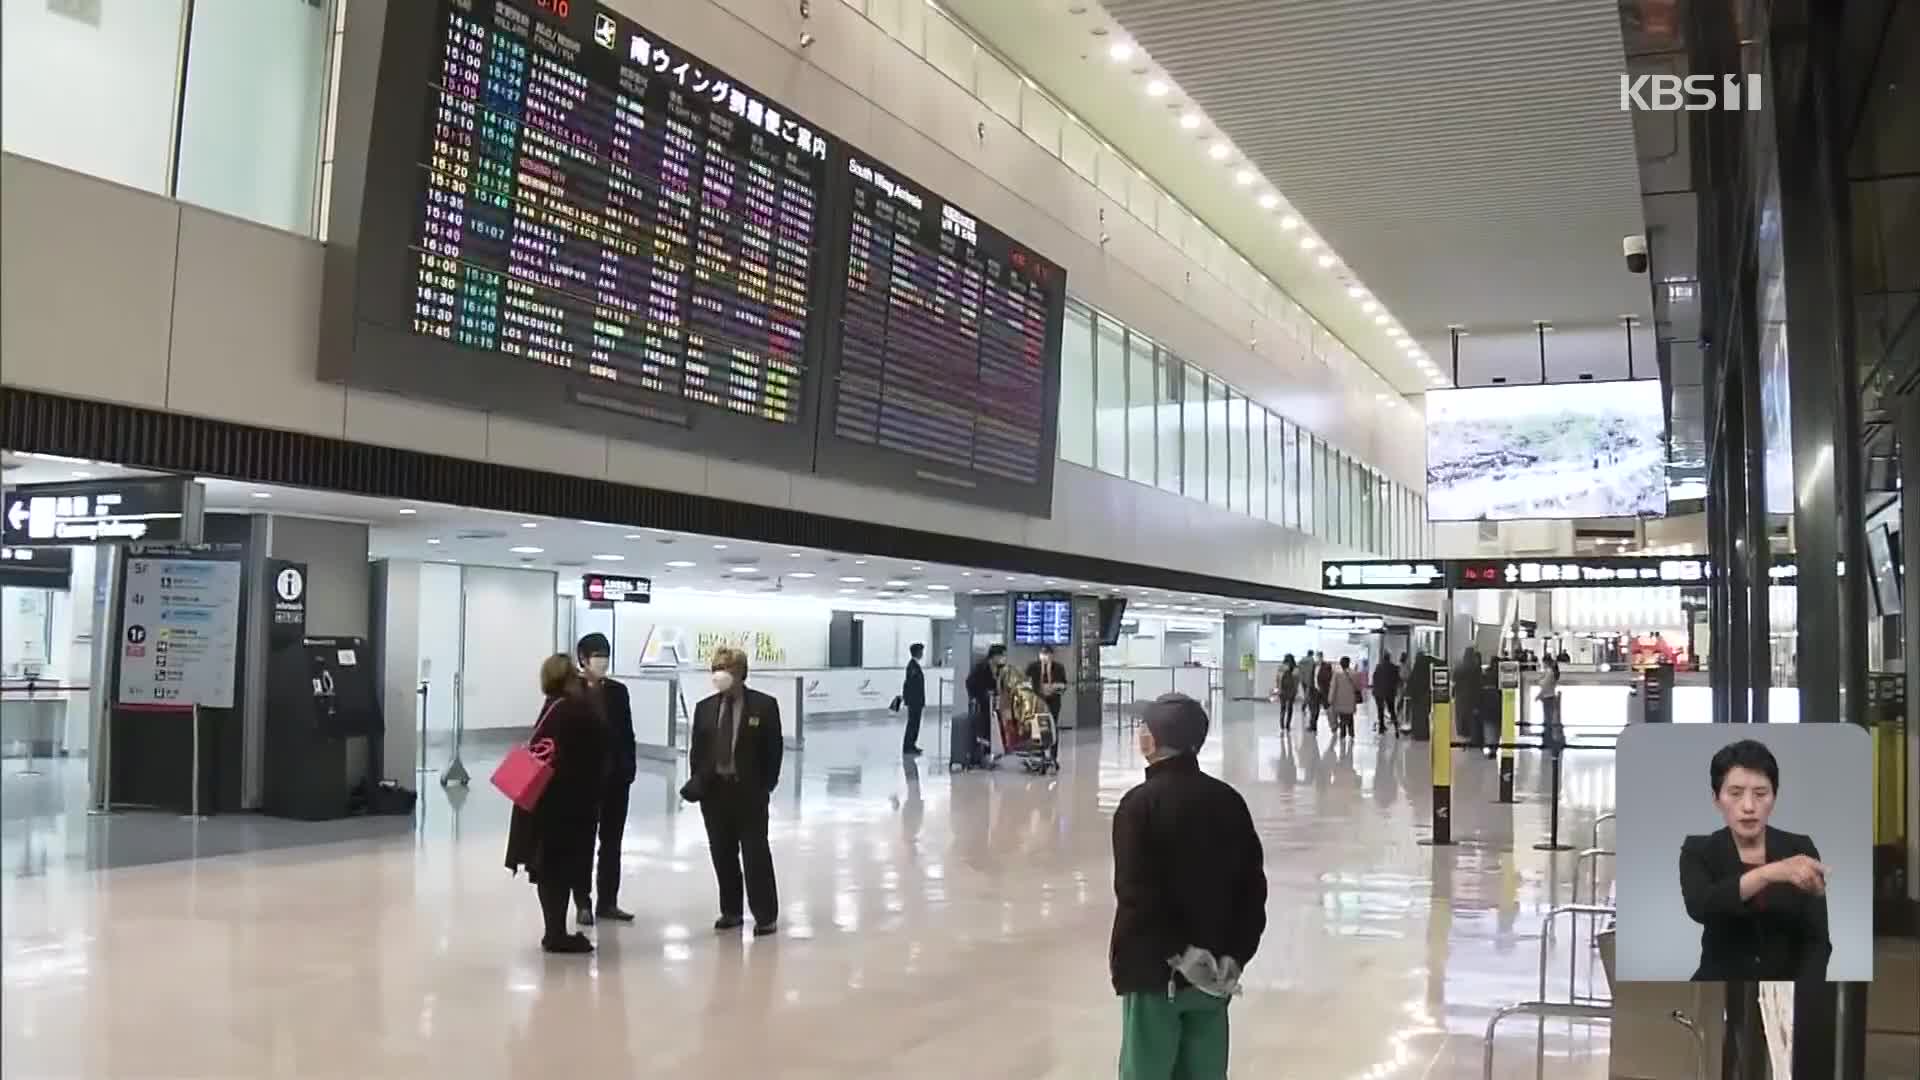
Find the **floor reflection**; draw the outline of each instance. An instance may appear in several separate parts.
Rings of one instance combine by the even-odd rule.
[[[1112,725],[1068,734],[1057,777],[1006,770],[953,774],[940,754],[902,762],[891,722],[816,727],[774,799],[772,834],[786,933],[766,940],[711,933],[714,895],[699,820],[678,802],[676,768],[649,762],[633,791],[622,901],[641,921],[594,931],[601,949],[589,959],[541,955],[533,890],[499,868],[507,804],[480,779],[470,793],[426,784],[417,821],[372,819],[317,825],[238,815],[192,826],[165,815],[86,816],[82,762],[62,762],[44,778],[4,778],[4,995],[7,1075],[121,1077],[607,1075],[1080,1078],[1111,1073],[1120,1017],[1105,974],[1111,908],[1109,814],[1141,772],[1131,732]],[[1230,704],[1201,760],[1245,792],[1267,847],[1270,929],[1234,1010],[1236,1075],[1310,1078],[1479,1076],[1480,1033],[1495,1007],[1536,996],[1540,916],[1570,898],[1572,858],[1533,851],[1547,831],[1551,773],[1523,755],[1513,804],[1498,804],[1495,766],[1464,753],[1456,761],[1454,848],[1421,847],[1429,810],[1429,746],[1364,730],[1350,745],[1279,729],[1271,706]],[[1570,755],[1562,778],[1561,835],[1585,847],[1595,816],[1612,808],[1611,755]],[[1606,1029],[1558,1023],[1544,1029],[1549,1076],[1604,1077]],[[1503,1029],[1502,1056],[1519,1076],[1533,1065],[1534,1025]],[[475,778],[492,768],[483,751],[466,760]],[[1567,951],[1551,960],[1564,996]]]

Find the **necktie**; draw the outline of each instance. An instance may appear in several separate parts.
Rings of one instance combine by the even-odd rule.
[[[720,709],[720,745],[718,757],[718,768],[721,773],[730,775],[734,772],[735,760],[735,727],[733,701],[731,694],[723,697]]]

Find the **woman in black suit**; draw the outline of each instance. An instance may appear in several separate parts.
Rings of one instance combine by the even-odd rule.
[[[1724,746],[1710,761],[1710,775],[1715,802],[1727,825],[1711,834],[1686,836],[1678,862],[1681,888],[1688,915],[1702,926],[1701,959],[1693,981],[1824,981],[1831,950],[1825,894],[1827,871],[1811,838],[1768,826],[1778,789],[1780,769],[1767,746],[1749,738]]]
[[[513,810],[504,865],[517,874],[523,867],[536,887],[545,925],[542,947],[551,953],[585,953],[593,951],[592,943],[581,933],[567,933],[566,917],[571,896],[590,887],[600,802],[607,783],[607,740],[605,728],[585,693],[584,685],[571,657],[556,653],[541,664],[540,685],[546,699],[531,740],[536,744],[550,740],[552,776],[533,811]]]

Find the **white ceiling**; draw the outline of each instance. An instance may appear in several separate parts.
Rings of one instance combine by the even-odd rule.
[[[1314,608],[904,560],[576,520],[548,518],[203,477],[207,510],[278,513],[368,524],[370,557],[555,570],[564,581],[592,571],[651,578],[656,590],[751,596],[812,597],[846,609],[946,614],[954,593],[1055,589],[1129,596],[1132,610],[1194,616],[1270,614],[1347,614],[1337,607]],[[135,475],[141,471],[105,464],[7,452],[0,455],[7,486]]]
[[[1547,350],[1553,379],[1626,377],[1623,314],[1652,322],[1647,278],[1625,271],[1620,238],[1644,230],[1631,117],[1618,109],[1617,76],[1625,67],[1616,0],[1087,0],[944,0],[944,5],[1147,171],[1347,341],[1403,392],[1429,385],[1347,288],[1364,286],[1444,370],[1450,349],[1448,326],[1467,326],[1461,382],[1539,379],[1534,320],[1556,325]],[[1326,242],[1340,262],[1325,270],[1296,241],[1310,231]],[[1641,377],[1654,373],[1652,334],[1644,330],[1635,344]],[[1112,42],[1137,42],[1140,52],[1119,63],[1107,51]],[[1205,151],[1223,136],[1233,153],[1217,163]],[[1206,118],[1194,131],[1176,122],[1189,109]],[[1163,79],[1173,92],[1151,99],[1144,88]],[[1290,233],[1277,224],[1290,211],[1304,223]],[[1269,189],[1281,198],[1269,211],[1255,201]],[[1249,187],[1234,182],[1243,167],[1261,178]]]

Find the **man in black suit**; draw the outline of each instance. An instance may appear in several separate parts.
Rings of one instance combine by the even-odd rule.
[[[589,697],[606,731],[608,775],[601,799],[598,829],[599,849],[597,871],[598,904],[594,907],[583,884],[574,896],[579,925],[591,925],[599,918],[631,923],[636,917],[618,907],[623,836],[628,813],[630,788],[637,774],[637,748],[629,693],[624,684],[609,676],[611,647],[607,638],[596,631],[581,638],[575,651]]]
[[[911,757],[920,755],[923,751],[916,745],[926,700],[925,677],[921,662],[924,652],[924,644],[915,643],[910,646],[910,658],[907,665],[901,693],[901,700],[907,714],[907,722],[903,739],[903,755]]]
[[[718,887],[721,913],[714,926],[722,932],[742,926],[743,869],[745,897],[756,922],[752,932],[758,937],[776,932],[779,909],[775,877],[768,839],[769,799],[778,781],[785,748],[777,700],[745,686],[748,670],[747,654],[737,649],[719,648],[710,660],[714,694],[700,701],[695,708],[689,755],[691,778],[683,793],[700,802]]]
[[[1065,667],[1057,659],[1053,649],[1043,645],[1037,659],[1028,665],[1026,673],[1030,684],[1046,703],[1056,726],[1061,710],[1064,690],[1069,680]]]

